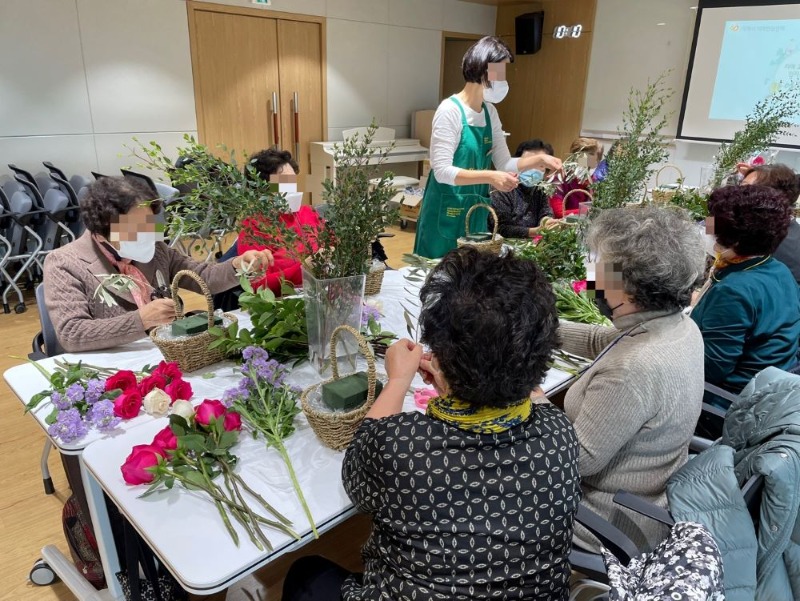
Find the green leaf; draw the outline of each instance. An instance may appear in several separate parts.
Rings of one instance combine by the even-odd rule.
[[[54,424],[57,420],[58,415],[60,410],[54,407],[51,412],[45,419],[45,423],[49,425],[50,425]]]
[[[179,415],[175,414],[170,414],[169,419],[170,427],[173,433],[176,437],[180,437],[185,436],[190,429],[189,425],[185,418]]]
[[[41,402],[43,400],[51,396],[51,391],[41,391],[43,392],[36,393],[25,406],[25,413],[26,413],[37,407]]]
[[[200,453],[204,451],[206,447],[205,444],[205,437],[198,434],[188,434],[180,436],[176,435],[179,449],[184,449]]]
[[[191,470],[182,475],[185,480],[183,483],[186,488],[191,490],[194,489],[205,489],[208,484],[206,477],[198,471]]]
[[[202,375],[202,379],[208,380],[216,377],[216,374],[213,372],[207,372]]]

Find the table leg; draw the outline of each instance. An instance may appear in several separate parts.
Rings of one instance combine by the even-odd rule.
[[[119,558],[117,553],[107,509],[102,488],[85,466],[82,455],[81,458],[81,473],[96,539],[108,589],[111,599],[124,599],[124,595],[116,576],[120,569]]]

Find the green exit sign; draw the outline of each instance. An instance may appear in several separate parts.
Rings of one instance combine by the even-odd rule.
[[[271,0],[251,0],[253,4],[269,6],[271,4]]]

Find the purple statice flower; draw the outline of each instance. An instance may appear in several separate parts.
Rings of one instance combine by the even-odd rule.
[[[65,394],[70,403],[74,405],[84,400],[85,390],[81,383],[74,383],[67,387]]]
[[[62,394],[57,391],[53,391],[50,397],[52,404],[60,411],[64,411],[70,409],[73,405],[67,396]]]
[[[91,405],[87,414],[86,419],[101,432],[107,432],[117,427],[121,420],[114,412],[114,405],[112,401],[107,399],[98,401]]]
[[[249,346],[244,349],[242,353],[243,358],[246,362],[255,359],[259,359],[268,360],[269,356],[266,350],[256,346]]]
[[[92,405],[98,402],[105,391],[104,388],[104,384],[101,380],[95,379],[91,379],[87,381],[85,394],[84,398],[87,404]]]
[[[63,442],[68,443],[81,438],[86,435],[88,429],[81,416],[79,411],[73,407],[59,412],[55,423],[48,428],[48,432],[52,437],[61,439]]]
[[[363,306],[361,322],[362,327],[369,324],[370,320],[379,321],[381,317],[381,314],[377,307],[367,304]]]
[[[251,391],[252,381],[250,378],[245,377],[238,382],[237,386],[227,389],[223,394],[221,401],[227,408],[230,408],[236,401],[244,399],[248,397]]]

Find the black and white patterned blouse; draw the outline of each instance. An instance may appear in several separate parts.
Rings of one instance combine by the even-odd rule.
[[[560,410],[550,405],[534,405],[529,421],[499,434],[474,434],[418,413],[405,413],[377,420],[365,420],[346,452],[343,468],[344,488],[358,509],[373,516],[373,531],[362,551],[365,568],[363,582],[351,578],[341,589],[344,601],[366,600],[491,599],[561,600],[567,598],[573,517],[580,500],[577,438],[570,422]]]

